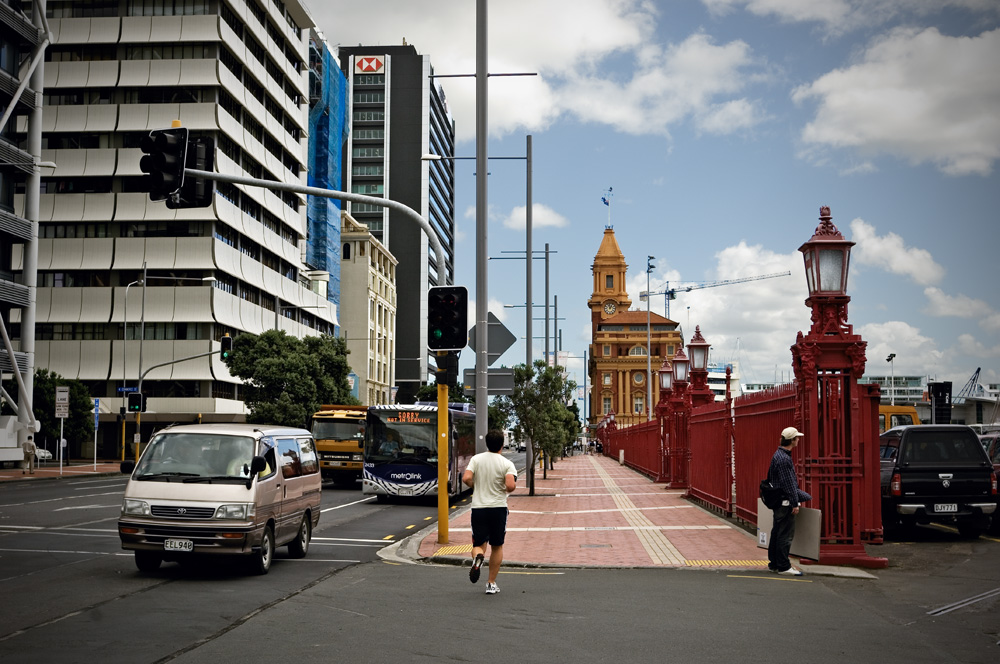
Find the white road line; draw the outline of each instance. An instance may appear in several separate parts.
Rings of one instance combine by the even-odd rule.
[[[1000,587],[995,589],[979,594],[927,612],[927,615],[938,616],[973,604],[983,600],[998,596],[1000,596]]]
[[[53,510],[53,512],[58,512],[70,510],[88,509],[101,508],[119,508],[121,503],[116,503],[111,505],[87,505],[66,507],[60,508]]]
[[[334,541],[354,543],[372,543],[385,544],[387,540],[379,539],[368,539],[348,538],[326,537],[313,537],[311,541]]]
[[[321,514],[322,513],[362,503],[370,502],[376,500],[376,496],[370,496],[370,497],[362,499],[349,503],[332,507],[326,508],[321,510]]]

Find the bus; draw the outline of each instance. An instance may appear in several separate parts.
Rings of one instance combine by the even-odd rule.
[[[336,484],[353,486],[362,476],[362,456],[366,423],[366,407],[359,405],[322,405],[320,410],[313,415],[311,427],[320,461],[320,469],[323,480],[332,481]]]
[[[363,495],[375,495],[380,502],[390,496],[436,496],[438,489],[438,410],[437,406],[394,404],[368,407],[363,462],[362,491]],[[448,453],[449,477],[447,490],[450,497],[465,491],[461,478],[475,452],[475,412],[448,408]]]

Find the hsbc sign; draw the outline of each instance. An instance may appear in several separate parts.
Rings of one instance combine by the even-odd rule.
[[[384,56],[357,56],[355,62],[354,73],[379,73],[383,71],[384,65]]]

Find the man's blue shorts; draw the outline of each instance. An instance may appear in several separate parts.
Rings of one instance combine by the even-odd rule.
[[[473,546],[483,547],[488,541],[491,546],[503,546],[505,538],[506,523],[508,512],[508,507],[491,507],[489,508],[472,508],[471,513],[471,519]]]

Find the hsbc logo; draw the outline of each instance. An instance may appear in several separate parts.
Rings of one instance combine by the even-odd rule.
[[[379,56],[358,56],[355,61],[355,73],[377,73],[383,71],[384,63],[384,58]]]

